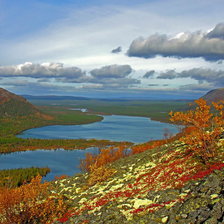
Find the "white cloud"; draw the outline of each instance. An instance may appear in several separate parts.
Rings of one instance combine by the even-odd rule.
[[[61,78],[59,77],[68,78],[74,78],[78,79],[86,77],[85,76],[85,72],[80,69],[77,67],[64,67],[63,63],[47,63],[37,64],[29,62],[25,62],[27,63],[11,66],[0,66],[0,77],[23,77],[44,78]]]
[[[128,50],[128,55],[131,56],[147,58],[155,57],[157,55],[161,55],[165,57],[178,57],[182,58],[191,57],[202,57],[209,60],[217,60],[224,59],[224,23],[218,25],[208,33],[206,32],[198,31],[191,33],[181,33],[172,38],[164,34],[165,35],[156,34],[152,35],[145,39],[141,37],[134,40],[131,44]]]
[[[123,78],[129,75],[132,71],[132,69],[130,65],[116,65],[117,64],[113,65],[105,66],[104,67],[90,71],[91,75],[96,78]]]
[[[109,61],[109,54],[102,62],[97,60],[98,57],[105,55],[109,52],[116,46],[122,46],[123,49],[127,49],[130,43],[136,36],[143,35],[150,35],[156,32],[175,33],[181,32],[183,27],[187,30],[202,29],[209,29],[216,22],[220,22],[222,16],[220,7],[217,7],[221,0],[205,1],[197,1],[189,0],[188,2],[181,0],[171,0],[167,1],[154,1],[143,4],[132,6],[113,5],[113,2],[105,6],[96,6],[82,9],[71,7],[67,9],[67,13],[62,14],[66,18],[54,20],[56,23],[46,24],[46,28],[41,30],[24,35],[19,39],[15,37],[8,40],[2,40],[2,45],[0,48],[0,53],[1,63],[6,64],[14,64],[21,63],[25,61],[32,61],[38,63],[46,61],[60,61],[67,64],[69,60],[70,65],[75,64],[81,66],[75,62],[81,60],[84,68],[89,67],[89,62],[94,65],[90,69],[100,66],[106,65],[103,61]],[[210,13],[213,19],[212,21],[208,18],[207,14],[200,12],[216,6],[216,13]],[[119,61],[119,57],[113,57],[113,61],[109,64],[129,63],[126,61]],[[196,8],[197,13],[190,13]],[[181,5],[186,7],[179,7]]]
[[[214,85],[213,86],[213,87],[216,86],[222,87],[224,84],[224,71],[222,70],[217,70],[201,68],[192,68],[194,69],[186,70],[185,70],[181,72],[177,72],[174,70],[169,70],[165,72],[158,75],[157,78],[160,79],[167,79],[174,80],[186,78],[190,78],[196,80],[200,83],[206,82]]]

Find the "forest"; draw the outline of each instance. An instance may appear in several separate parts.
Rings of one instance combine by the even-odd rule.
[[[33,178],[39,175],[43,177],[44,176],[51,171],[50,170],[49,168],[44,168],[30,167],[32,168],[14,169],[0,170],[0,177],[1,181],[0,183],[0,187],[14,188],[30,182]]]

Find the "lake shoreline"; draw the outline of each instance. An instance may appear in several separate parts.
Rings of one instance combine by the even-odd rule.
[[[19,135],[16,136],[23,139],[64,139],[68,140],[73,139],[86,139],[105,140],[109,140],[115,142],[124,142],[143,143],[152,140],[158,140],[162,138],[164,133],[164,129],[170,129],[173,134],[175,134],[179,132],[176,125],[171,124],[153,120],[147,117],[136,116],[126,115],[102,115],[103,119],[99,122],[89,123],[91,124],[69,125],[51,125],[35,128],[29,129],[23,132]]]

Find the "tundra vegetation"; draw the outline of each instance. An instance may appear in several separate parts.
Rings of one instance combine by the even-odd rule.
[[[189,111],[181,112],[170,112],[171,121],[185,126],[184,130],[179,134],[169,139],[165,139],[132,146],[121,146],[102,149],[99,155],[87,154],[85,160],[81,161],[80,167],[87,172],[73,177],[62,177],[51,183],[41,183],[39,175],[29,183],[16,188],[1,188],[0,197],[0,221],[5,224],[14,223],[99,223],[191,223],[224,223],[224,216],[222,209],[224,202],[223,192],[224,180],[223,171],[218,172],[224,168],[224,141],[223,137],[224,119],[224,102],[207,105],[206,100],[200,99],[195,102],[196,106]]]
[[[28,183],[36,176],[41,175],[39,176],[44,176],[51,171],[50,170],[48,167],[44,168],[31,167],[31,168],[12,169],[2,170],[0,170],[0,187],[3,187],[12,188],[20,186],[26,183]]]

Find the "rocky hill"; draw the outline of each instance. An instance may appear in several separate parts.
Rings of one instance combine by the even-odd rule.
[[[3,117],[10,117],[23,116],[32,115],[34,114],[39,115],[40,113],[40,111],[34,106],[30,103],[24,98],[15,94],[12,93],[2,88],[0,88],[0,116]]]
[[[87,173],[78,175],[74,177],[59,180],[54,183],[54,193],[58,193],[63,196],[71,208],[70,212],[66,213],[62,218],[54,222],[55,224],[64,223],[113,224],[155,224],[159,223],[176,224],[220,224],[224,223],[224,174],[223,170],[224,166],[223,162],[224,158],[224,149],[220,141],[219,155],[214,163],[207,165],[198,162],[188,154],[186,145],[178,141],[163,146],[155,149],[145,151],[145,152],[121,159],[110,165],[109,168],[116,171],[109,179],[92,185],[88,185],[88,181],[91,177]]]
[[[221,100],[224,100],[224,88],[218,88],[220,89],[215,89],[210,91],[201,98],[205,99],[208,103],[214,102],[217,102]]]

